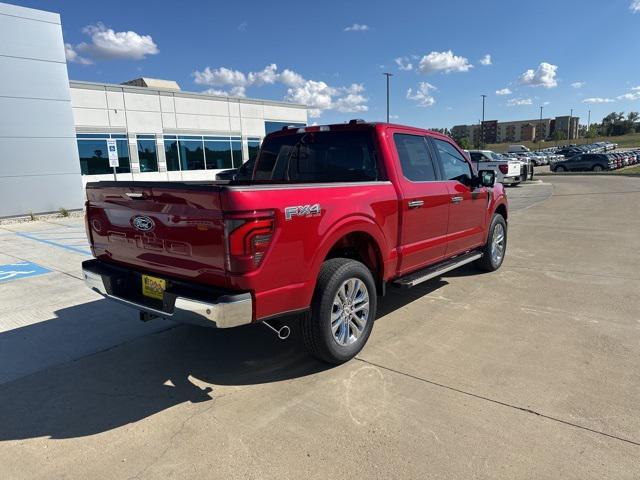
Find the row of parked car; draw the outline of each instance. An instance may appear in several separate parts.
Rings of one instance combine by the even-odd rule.
[[[573,156],[563,161],[555,162],[550,166],[550,170],[554,172],[581,171],[591,171],[598,172],[608,170],[613,170],[640,163],[640,149],[621,152],[599,153],[584,153]]]

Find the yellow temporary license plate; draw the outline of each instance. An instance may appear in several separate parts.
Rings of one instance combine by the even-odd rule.
[[[147,275],[142,275],[142,292],[145,296],[156,299],[161,300],[163,299],[163,294],[166,288],[166,280],[151,276]]]

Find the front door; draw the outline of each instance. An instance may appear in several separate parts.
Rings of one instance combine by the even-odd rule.
[[[400,168],[398,177],[401,190],[400,201],[401,220],[400,225],[400,259],[399,274],[405,274],[442,260],[446,253],[447,231],[450,203],[450,198],[447,182],[440,180],[436,164],[426,137],[413,134],[395,133],[393,137],[398,159],[396,163]]]
[[[447,235],[447,243],[446,256],[454,255],[478,247],[483,243],[485,235],[486,214],[488,203],[488,190],[484,187],[474,188],[470,186],[474,173],[470,164],[462,153],[451,142],[438,138],[432,138],[433,144],[437,153],[443,178],[446,182],[448,190],[450,205]]]

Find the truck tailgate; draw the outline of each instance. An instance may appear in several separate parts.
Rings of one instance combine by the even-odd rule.
[[[95,256],[102,260],[123,264],[149,272],[203,283],[226,286],[225,267],[224,226],[220,204],[220,192],[222,187],[213,183],[121,182],[97,182],[87,184],[87,229]]]

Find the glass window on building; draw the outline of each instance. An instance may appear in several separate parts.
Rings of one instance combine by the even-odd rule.
[[[252,160],[253,159],[257,156],[259,149],[261,143],[259,138],[249,138],[247,139],[248,151],[248,160]]]
[[[205,162],[203,144],[202,138],[195,140],[190,137],[186,138],[178,137],[179,141],[180,163],[182,170],[205,170]]]
[[[155,136],[151,135],[137,135],[137,145],[140,168],[140,172],[158,172],[158,162]]]
[[[213,141],[205,139],[204,143],[205,147],[206,167],[208,169],[228,169],[233,168],[232,155],[230,142],[228,140],[224,141]]]
[[[240,139],[233,139],[231,142],[232,154],[233,160],[233,164],[234,168],[240,167],[243,163],[242,148],[242,143]]]
[[[167,171],[180,171],[180,161],[177,138],[173,137],[173,138],[165,136],[164,139],[165,154],[167,167]]]
[[[266,134],[281,130],[285,127],[289,126],[298,127],[302,127],[307,126],[303,123],[285,122],[265,121],[265,130]]]
[[[118,139],[116,142],[119,160],[119,167],[115,168],[117,173],[130,173],[130,168],[128,144],[125,134],[77,134],[77,141],[82,175],[88,175],[109,174],[113,172],[113,168],[109,166],[109,163],[106,140],[109,138]]]

